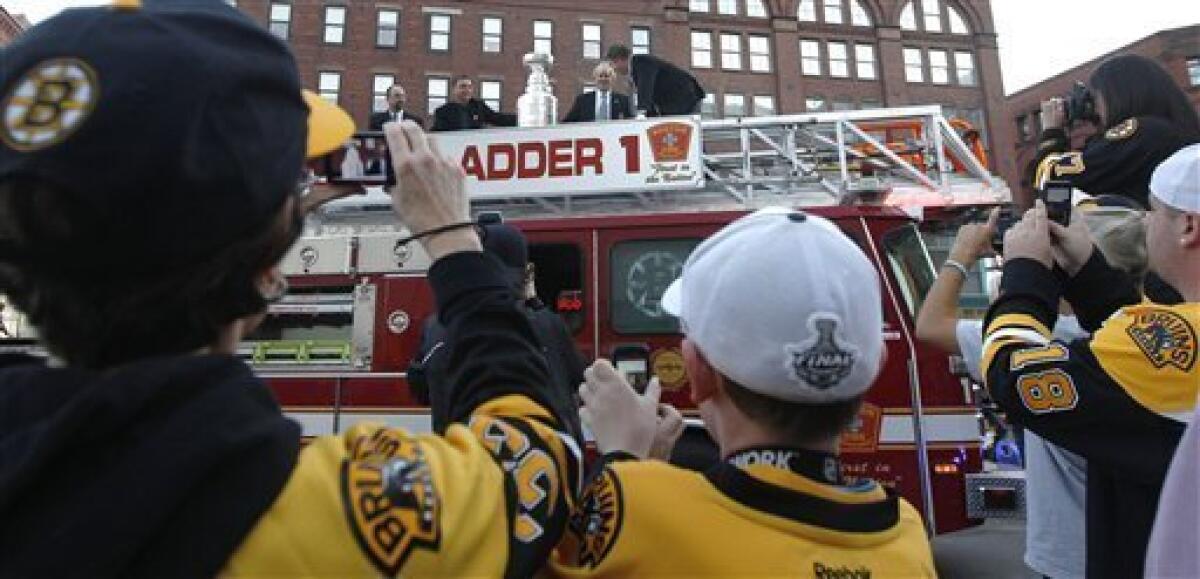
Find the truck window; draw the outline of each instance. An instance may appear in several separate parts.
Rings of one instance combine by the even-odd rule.
[[[535,265],[535,280],[537,295],[540,301],[553,311],[560,314],[572,333],[577,333],[582,329],[585,319],[585,311],[561,311],[559,298],[563,297],[565,292],[582,292],[584,285],[582,251],[578,245],[571,243],[534,243],[529,245],[529,261]],[[593,297],[586,296],[585,301]]]
[[[910,224],[884,235],[883,244],[889,265],[907,305],[910,315],[915,317],[935,279],[936,273],[920,234],[914,225]]]
[[[673,281],[681,274],[684,262],[701,240],[697,239],[650,239],[616,243],[612,248],[610,256],[610,284],[611,324],[615,332],[626,334],[652,334],[679,333],[678,320],[661,309],[661,296]]]

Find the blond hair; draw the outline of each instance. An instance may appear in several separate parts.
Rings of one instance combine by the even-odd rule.
[[[1087,228],[1092,239],[1110,265],[1136,277],[1140,281],[1148,269],[1148,251],[1146,243],[1146,229],[1143,217],[1143,212],[1125,207],[1099,206],[1077,211],[1075,215],[1082,219]]]

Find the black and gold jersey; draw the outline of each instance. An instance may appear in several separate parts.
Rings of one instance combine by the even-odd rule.
[[[794,449],[761,449],[742,453],[703,474],[655,461],[619,462],[609,466],[585,489],[561,546],[555,552],[545,575],[560,577],[932,577],[936,575],[921,516],[907,503],[872,480],[852,485],[835,484],[785,468],[792,458],[806,451]],[[825,469],[835,474],[840,468],[833,459]]]
[[[1066,133],[1061,129],[1049,129],[1043,134],[1035,164],[1036,170],[1032,176],[1032,185],[1036,190],[1048,179],[1067,180],[1074,187],[1091,195],[1116,194],[1131,197],[1146,207],[1150,176],[1157,165],[1176,151],[1191,143],[1169,121],[1156,117],[1147,116],[1128,119],[1089,139],[1081,151],[1071,151]]]
[[[1200,364],[1196,364],[1200,304],[1159,305],[1148,302],[1122,307],[1088,339],[1068,344],[1050,340],[1060,289],[1054,274],[1034,260],[1016,259],[1005,264],[1001,298],[993,305],[986,322],[983,365],[990,394],[1014,422],[1022,424],[1043,438],[1088,459],[1087,550],[1089,576],[1140,576],[1161,484],[1200,390]]]
[[[541,567],[565,528],[581,484],[579,448],[549,401],[549,373],[525,314],[518,308],[498,262],[478,254],[456,254],[438,261],[428,276],[439,301],[440,316],[447,326],[448,378],[454,389],[445,395],[452,423],[444,436],[416,435],[375,424],[357,425],[340,437],[320,437],[303,451],[287,485],[229,561],[221,575],[233,577],[528,577]]]

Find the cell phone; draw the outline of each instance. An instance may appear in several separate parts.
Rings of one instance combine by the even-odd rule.
[[[395,176],[384,135],[381,131],[356,132],[344,145],[321,157],[309,161],[308,168],[314,177],[335,184],[355,184],[390,187],[395,184]]]
[[[649,364],[649,347],[640,343],[635,345],[621,345],[614,348],[612,358],[613,365],[619,374],[639,393],[644,393],[650,377]]]
[[[1047,181],[1042,191],[1042,199],[1047,211],[1047,217],[1053,221],[1063,226],[1069,226],[1072,207],[1073,188],[1069,182],[1056,180]]]
[[[1001,209],[1000,215],[998,216],[996,230],[992,239],[992,247],[997,254],[1003,254],[1003,243],[1004,237],[1008,229],[1020,219],[1015,215],[1011,206],[1006,206]]]

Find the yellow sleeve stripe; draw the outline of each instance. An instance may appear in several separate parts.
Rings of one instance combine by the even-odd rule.
[[[1027,314],[1013,313],[999,316],[992,321],[987,328],[985,332],[985,336],[989,336],[994,332],[1001,328],[1012,326],[1035,330],[1046,339],[1039,342],[1044,343],[1052,336],[1052,332],[1036,318]]]
[[[496,417],[536,417],[552,419],[553,418],[550,412],[526,396],[518,394],[510,394],[487,401],[476,408],[472,414]]]
[[[987,383],[988,371],[995,357],[1003,347],[1013,345],[1019,345],[1024,343],[1016,339],[1002,337],[998,339],[987,343],[984,348],[981,360],[980,374],[984,378],[985,386]]]

